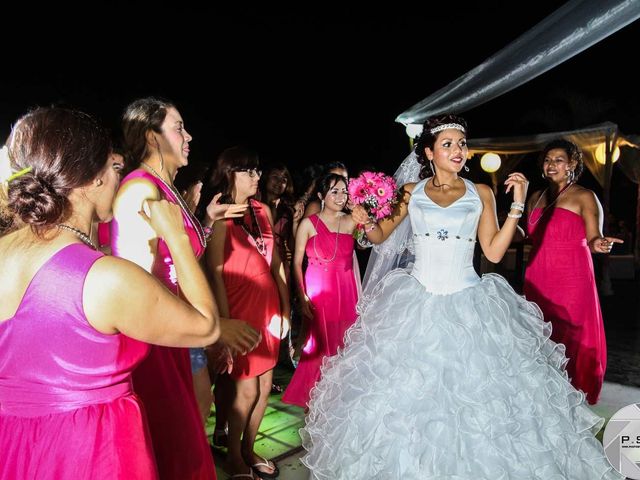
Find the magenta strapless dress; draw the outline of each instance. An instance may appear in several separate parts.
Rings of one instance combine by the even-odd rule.
[[[309,335],[303,348],[298,366],[282,398],[283,402],[306,407],[310,392],[320,378],[320,368],[325,357],[333,356],[343,344],[344,333],[357,319],[356,308],[358,293],[353,266],[354,239],[351,234],[339,234],[330,231],[317,215],[313,215],[308,218],[316,228],[317,234],[309,239],[306,246],[306,254],[308,258],[308,265],[305,275],[306,293],[315,308],[314,317],[310,322]],[[335,251],[335,258],[328,262],[333,256]]]
[[[0,480],[28,479],[51,480],[153,479],[158,478],[143,406],[132,389],[131,372],[147,354],[149,346],[120,334],[108,335],[97,332],[88,322],[84,314],[82,301],[84,281],[91,265],[103,255],[81,244],[72,244],[61,249],[40,268],[29,285],[14,317],[0,323],[0,457]]]
[[[170,480],[210,480],[216,478],[215,468],[194,392],[189,353],[188,348],[175,348],[152,345],[149,355],[133,373],[133,382],[135,391],[141,398],[146,408],[160,478]],[[151,272],[168,288],[177,295],[179,288],[172,259],[166,243],[160,239],[158,243],[156,256]],[[122,184],[133,179],[143,178],[155,184],[165,200],[178,204],[175,195],[163,185],[156,177],[142,170],[134,170],[122,180]],[[184,225],[195,253],[199,257],[204,251],[204,246],[200,242],[195,229],[199,227],[194,219],[183,211]],[[114,219],[111,223],[111,240],[112,254],[118,257],[121,249],[118,223]]]
[[[550,211],[546,211],[540,220],[542,209],[534,209],[530,219],[535,225],[528,224],[533,245],[526,270],[524,292],[527,299],[537,304],[542,310],[545,320],[552,323],[552,341],[566,345],[567,371],[573,385],[585,393],[590,404],[597,403],[605,374],[607,353],[603,321],[595,280],[591,253],[587,243],[584,222],[581,216],[567,209],[557,207]]]

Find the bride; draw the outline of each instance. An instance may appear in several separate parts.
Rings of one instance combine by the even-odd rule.
[[[512,173],[505,182],[507,192],[513,191],[514,200],[503,228],[498,227],[494,195],[489,187],[475,184],[458,176],[467,161],[466,122],[453,114],[429,118],[414,152],[399,171],[420,170],[418,182],[403,185],[403,197],[392,217],[373,224],[361,207],[353,209],[353,220],[364,224],[370,242],[379,244],[377,264],[368,269],[369,276],[358,320],[346,335],[344,349],[324,362],[321,379],[312,392],[306,426],[300,431],[307,454],[302,460],[315,479],[445,479],[449,480],[564,479],[622,479],[606,461],[601,444],[593,437],[604,422],[586,407],[583,393],[572,388],[565,372],[564,346],[550,341],[551,325],[544,322],[539,308],[515,293],[503,278],[492,273],[479,278],[471,265],[476,240],[487,258],[498,263],[507,250],[522,215],[528,183],[521,173]],[[396,264],[389,257],[406,257],[405,246],[415,253],[413,269],[394,269],[378,281],[381,266]],[[405,245],[410,234],[413,245]]]

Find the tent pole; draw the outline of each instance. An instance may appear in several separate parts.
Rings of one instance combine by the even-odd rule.
[[[607,133],[605,140],[606,153],[604,185],[603,202],[603,234],[608,236],[609,232],[610,204],[610,196],[612,172],[613,164],[612,160],[613,148],[613,143],[616,139],[616,131]],[[601,290],[603,295],[613,295],[613,290],[610,275],[610,264],[608,255],[603,255],[601,259],[602,272],[601,279]]]

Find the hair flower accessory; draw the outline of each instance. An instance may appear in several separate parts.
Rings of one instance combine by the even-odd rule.
[[[393,178],[381,172],[376,172],[366,171],[357,177],[350,180],[348,188],[350,199],[354,204],[363,206],[372,220],[378,221],[385,218],[389,217],[400,198],[400,193]],[[354,233],[354,237],[363,246],[364,234],[364,225],[358,225]]]

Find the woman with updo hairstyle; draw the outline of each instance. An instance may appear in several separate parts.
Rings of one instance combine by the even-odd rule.
[[[534,192],[528,203],[528,231],[532,244],[525,275],[524,292],[528,300],[536,302],[553,326],[551,339],[566,346],[568,360],[567,371],[573,385],[584,392],[589,403],[596,404],[603,384],[607,360],[607,353],[603,320],[595,280],[592,253],[609,254],[614,243],[623,243],[620,239],[602,236],[603,214],[601,205],[594,192],[576,184],[583,170],[582,151],[573,143],[564,139],[557,139],[546,145],[541,154],[540,163],[543,178],[547,180],[548,186],[542,191]]]
[[[221,201],[249,205],[243,217],[215,221],[212,242],[207,246],[206,263],[216,299],[222,315],[244,320],[261,333],[261,341],[254,350],[246,354],[233,355],[224,366],[229,374],[221,376],[216,384],[216,426],[218,433],[213,435],[216,443],[225,430],[224,423],[228,420],[228,470],[233,478],[274,478],[278,476],[278,468],[274,462],[258,456],[255,450],[256,437],[267,406],[268,398],[272,388],[273,369],[277,363],[280,341],[288,332],[290,313],[289,295],[284,268],[277,249],[273,232],[273,220],[269,207],[254,198],[258,191],[258,184],[262,173],[257,153],[247,148],[236,146],[224,150],[219,156],[210,181],[211,189],[222,194]]]
[[[4,228],[0,236],[0,269],[3,273],[0,308],[0,428],[0,478],[77,479],[155,479],[158,475],[143,404],[132,388],[131,375],[148,353],[151,343],[175,347],[202,346],[215,342],[221,334],[216,304],[195,256],[190,250],[175,258],[177,277],[184,282],[183,299],[172,294],[150,274],[131,262],[99,253],[91,237],[91,224],[110,220],[112,204],[123,165],[120,157],[112,154],[110,140],[104,129],[85,113],[59,108],[39,108],[17,120],[6,146],[0,152],[0,171],[6,173],[0,194]],[[164,238],[170,252],[183,250],[185,232],[178,208],[165,201],[149,200],[138,215],[160,237]]]
[[[375,222],[359,204],[350,213],[354,221],[363,225],[368,239],[379,246],[377,281],[358,305],[359,317],[344,335],[344,347],[323,362],[321,379],[310,392],[309,411],[301,435],[307,454],[301,459],[315,479],[372,479],[398,480],[423,478],[492,480],[499,479],[560,478],[570,480],[622,479],[605,458],[602,444],[594,437],[604,421],[591,412],[580,393],[569,383],[564,368],[566,360],[559,345],[549,339],[550,325],[545,323],[539,308],[515,292],[505,279],[493,273],[479,277],[472,266],[476,241],[489,261],[499,262],[509,247],[523,213],[528,183],[523,174],[514,172],[503,182],[514,199],[504,224],[498,225],[493,190],[487,185],[475,184],[459,175],[467,160],[467,126],[459,116],[439,115],[429,119],[415,148],[424,168],[412,153],[398,171],[407,173],[400,200],[391,216]],[[387,259],[404,255],[410,241],[415,260],[408,268],[393,268],[398,263]],[[406,218],[411,229],[398,228]]]
[[[349,198],[347,180],[340,174],[331,173],[321,178],[318,183],[318,199],[321,203],[321,211],[302,220],[296,238],[294,261],[294,278],[303,317],[303,324],[296,351],[301,347],[300,362],[282,398],[283,402],[306,408],[311,390],[320,377],[320,368],[324,359],[333,356],[343,345],[344,334],[357,318],[356,307],[358,296],[353,258],[354,246],[353,233],[356,225],[350,214],[343,212]],[[303,259],[308,259],[306,271],[303,272]]]
[[[126,108],[123,117],[123,140],[129,162],[137,162],[137,167],[123,179],[114,203],[114,218],[111,224],[111,245],[113,255],[131,260],[151,273],[175,295],[180,296],[186,287],[180,281],[175,262],[177,255],[203,255],[211,233],[210,227],[216,219],[237,215],[233,206],[217,204],[216,197],[208,207],[204,225],[199,222],[173,183],[178,169],[188,165],[189,145],[192,138],[186,129],[181,113],[169,102],[153,98],[145,98],[135,101]],[[188,349],[169,346],[153,346],[148,356],[133,375],[134,387],[146,406],[155,455],[160,475],[163,479],[215,479],[215,470],[202,419],[210,411],[211,395],[204,350],[196,350],[197,365],[194,372],[206,387],[196,389],[204,394],[200,407],[195,395],[191,360]],[[138,214],[147,200],[164,200],[177,206],[181,213],[186,234],[179,251],[168,250],[165,240],[148,227]],[[246,352],[257,343],[258,334],[244,322],[223,319],[221,321],[221,337],[231,349]],[[140,323],[152,321],[150,314],[141,316]]]

